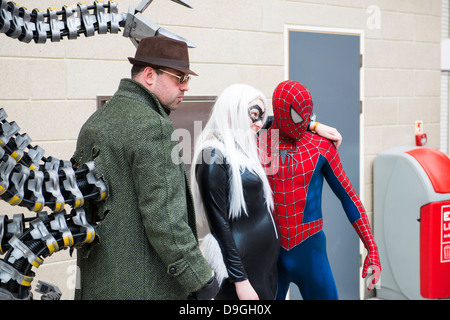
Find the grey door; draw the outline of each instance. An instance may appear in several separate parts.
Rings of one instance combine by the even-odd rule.
[[[311,92],[314,103],[314,111],[318,121],[337,128],[343,137],[343,143],[338,151],[341,158],[344,169],[357,193],[360,194],[359,177],[360,163],[359,159],[360,155],[360,35],[355,35],[294,31],[289,31],[289,59],[288,63],[289,79],[298,81],[307,87]],[[324,183],[323,200],[324,231],[327,238],[327,247],[328,255],[339,294],[339,299],[359,299],[359,238],[347,218],[340,202],[326,183]],[[291,286],[291,299],[297,299],[301,298],[297,287]]]

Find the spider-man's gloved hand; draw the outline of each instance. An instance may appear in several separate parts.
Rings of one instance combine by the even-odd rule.
[[[362,277],[366,278],[370,268],[372,272],[369,278],[371,280],[367,288],[369,290],[373,289],[376,284],[380,279],[381,267],[379,255],[377,246],[373,238],[371,230],[370,225],[366,217],[363,217],[355,221],[352,225],[355,229],[368,252],[364,262],[362,273]]]

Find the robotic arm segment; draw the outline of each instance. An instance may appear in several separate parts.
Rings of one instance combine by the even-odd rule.
[[[8,9],[11,13],[12,20],[11,21],[10,28],[6,34],[10,37],[15,39],[19,37],[21,34],[21,26],[23,23],[23,19],[19,17],[19,8],[16,4],[12,2],[8,2]]]
[[[0,1],[0,31],[1,33],[5,33],[9,31],[10,27],[11,15],[9,11],[7,9],[7,2],[5,1]]]
[[[137,46],[139,40],[145,37],[161,35],[186,42],[190,48],[196,45],[183,38],[162,28],[144,16],[142,12],[150,5],[153,0],[144,0],[136,7],[130,6],[127,13],[118,14],[118,1],[111,0],[107,2],[95,0],[93,5],[88,6],[85,2],[75,5],[65,6],[59,11],[55,8],[48,8],[46,12],[37,8],[31,12],[27,9],[7,0],[0,0],[0,33],[4,33],[10,37],[29,44],[33,40],[37,43],[45,43],[48,38],[53,42],[58,42],[64,37],[75,40],[81,33],[87,37],[94,36],[96,31],[100,34],[119,33],[119,26],[124,28],[123,36],[129,38]],[[181,5],[192,8],[188,3],[182,0],[171,0]]]
[[[0,262],[0,299],[31,299],[31,285],[34,275],[32,267],[38,268],[43,262],[44,258],[62,249],[69,248],[74,249],[93,242],[96,234],[96,224],[88,224],[83,207],[87,198],[96,201],[103,201],[106,197],[107,190],[104,182],[96,177],[94,162],[88,162],[79,168],[69,161],[65,161],[52,157],[45,158],[43,149],[31,146],[31,140],[27,134],[19,134],[20,128],[15,122],[8,122],[6,112],[0,108],[0,198],[14,205],[21,206],[35,212],[35,217],[25,218],[23,214],[15,214],[11,220],[6,215],[0,215],[0,254],[5,256]],[[42,211],[45,205],[53,211],[50,215]],[[71,214],[66,214],[65,205],[72,206]],[[55,294],[51,298],[59,298],[61,294]],[[41,298],[45,299],[50,298],[44,294]]]

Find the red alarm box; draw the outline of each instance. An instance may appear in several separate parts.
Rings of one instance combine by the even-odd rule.
[[[450,201],[431,203],[421,208],[420,233],[420,281],[421,295],[425,298],[433,299],[446,298],[450,297]]]

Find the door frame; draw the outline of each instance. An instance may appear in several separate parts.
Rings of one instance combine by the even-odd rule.
[[[359,172],[359,180],[360,186],[359,197],[364,205],[364,195],[365,191],[364,178],[364,118],[364,99],[365,95],[364,88],[364,73],[365,65],[364,61],[365,55],[365,48],[364,44],[365,40],[364,29],[335,28],[299,25],[285,24],[284,27],[284,79],[289,79],[289,32],[294,31],[316,33],[336,34],[347,35],[355,35],[360,37],[360,55],[361,59],[360,74],[360,86],[359,90],[360,94],[360,123],[359,131],[360,135],[359,148],[360,151],[359,158],[360,167]],[[359,275],[360,299],[364,299],[365,289],[365,280],[360,277]],[[360,257],[364,257],[364,252],[365,248],[360,240],[359,245]],[[363,261],[364,260],[360,259],[360,273],[361,275]],[[346,143],[344,138],[342,143]]]

